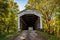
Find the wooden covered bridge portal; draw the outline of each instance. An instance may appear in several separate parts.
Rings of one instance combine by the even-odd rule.
[[[35,30],[39,28],[42,29],[42,14],[34,11],[35,10],[24,10],[20,12],[19,11],[18,18],[18,31],[20,31],[20,29],[23,30],[28,30],[29,27],[33,27],[34,31]]]

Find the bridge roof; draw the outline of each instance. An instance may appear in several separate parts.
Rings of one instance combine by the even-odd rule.
[[[26,9],[21,11],[17,14],[20,14],[27,11],[34,12],[38,13],[42,15],[41,13],[36,11],[37,10]]]

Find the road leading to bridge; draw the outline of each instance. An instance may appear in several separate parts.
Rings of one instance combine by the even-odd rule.
[[[26,30],[24,31],[19,35],[12,40],[49,40],[41,35],[38,35],[37,31],[35,30]]]

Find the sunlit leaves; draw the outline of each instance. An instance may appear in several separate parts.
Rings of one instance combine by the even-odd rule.
[[[18,7],[17,3],[13,2],[13,0],[8,0],[10,1],[6,0],[0,0],[0,26],[1,28],[0,29],[4,29],[2,30],[0,30],[0,31],[4,32],[8,32],[7,33],[11,30],[15,31],[13,30],[16,29],[17,29],[17,14],[19,10],[18,11]],[[13,29],[12,30],[12,28],[13,28]]]
[[[31,8],[31,9],[37,10],[38,12],[41,12],[42,15],[44,15],[42,16],[43,17],[43,27],[45,29],[45,28],[49,28],[49,30],[52,29],[51,27],[53,27],[54,26],[54,30],[57,30],[58,31],[59,29],[58,28],[60,28],[60,21],[59,20],[60,20],[60,1],[59,0],[29,0],[28,4],[30,4],[32,6],[27,9]],[[53,23],[53,21],[51,21],[52,19],[51,19],[53,15],[53,18],[55,18]],[[53,14],[57,14],[57,12],[59,12],[59,14],[54,16]],[[54,25],[52,26],[50,25],[50,22],[51,22],[52,25],[54,23]],[[55,27],[55,26],[57,26]],[[50,21],[50,22],[49,21]],[[58,27],[59,26],[59,27]],[[57,28],[56,28],[57,27]]]
[[[50,24],[53,24],[54,22],[54,20],[50,20]]]

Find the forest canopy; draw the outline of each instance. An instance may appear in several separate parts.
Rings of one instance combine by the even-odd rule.
[[[7,1],[9,0],[0,0],[0,35],[7,32],[7,33],[17,31],[17,19],[18,21],[17,17],[19,17],[17,15],[19,10],[18,7],[17,3],[12,0]]]
[[[53,35],[58,34],[56,35],[60,34],[60,20],[59,22],[60,18],[60,1],[58,0],[29,0],[27,6],[26,4],[26,9],[31,9],[41,13],[43,16],[42,15],[43,21],[42,19],[43,23],[43,30],[49,32],[47,33],[55,34]]]

